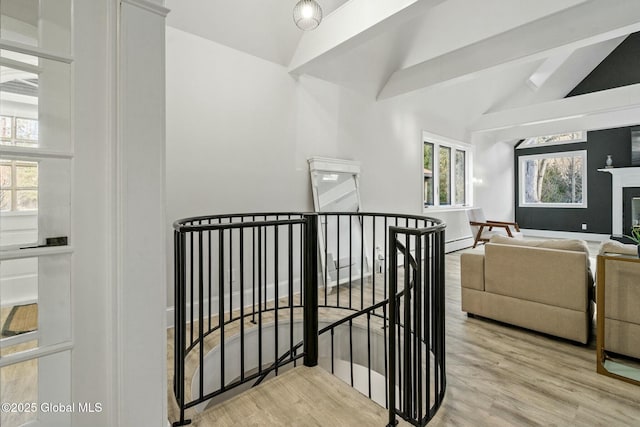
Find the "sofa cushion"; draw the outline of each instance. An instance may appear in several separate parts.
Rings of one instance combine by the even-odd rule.
[[[501,236],[496,236],[490,240],[490,243],[494,243],[506,245],[536,247],[541,248],[563,250],[578,252],[585,252],[589,257],[589,251],[588,246],[585,241],[576,239],[560,239],[538,240],[526,240],[506,238]],[[589,299],[595,302],[595,291],[593,287],[595,284],[594,276],[591,269],[590,263],[587,264],[588,279],[588,283],[590,286],[589,294],[590,293]]]
[[[599,254],[603,255],[607,253],[630,255],[634,256],[637,255],[637,246],[632,244],[625,244],[618,241],[610,240],[601,243],[599,250]]]
[[[582,252],[589,254],[589,250],[586,241],[574,239],[562,239],[540,240],[533,240],[513,239],[501,236],[495,236],[491,238],[490,243],[494,243],[508,245],[512,245],[534,247]]]
[[[588,304],[588,255],[579,251],[571,251],[514,245],[507,245],[490,243],[485,246],[485,291],[498,294],[579,311],[586,311]]]

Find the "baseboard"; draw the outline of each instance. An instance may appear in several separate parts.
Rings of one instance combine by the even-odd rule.
[[[546,238],[569,239],[577,239],[589,241],[593,241],[600,242],[604,241],[609,240],[610,234],[581,233],[579,232],[570,232],[547,230],[521,229],[521,231],[525,237],[541,237]]]
[[[445,242],[445,253],[448,253],[468,248],[473,246],[474,240],[472,237],[467,237]]]

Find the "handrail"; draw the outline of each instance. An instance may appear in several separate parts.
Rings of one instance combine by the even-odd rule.
[[[339,352],[347,351],[346,359],[350,364],[350,383],[354,386],[354,363],[360,363],[368,372],[368,396],[372,398],[372,370],[387,377],[385,401],[391,421],[398,415],[415,425],[425,425],[434,414],[444,395],[443,384],[436,386],[439,396],[434,407],[422,398],[417,382],[405,380],[425,376],[421,369],[434,369],[430,376],[437,380],[444,378],[444,341],[435,336],[435,328],[425,335],[418,323],[445,325],[440,320],[428,318],[445,313],[416,303],[416,296],[443,295],[437,288],[444,282],[442,259],[436,253],[443,253],[445,224],[435,218],[397,213],[341,212],[302,213],[298,212],[259,213],[203,215],[174,221],[175,275],[174,393],[181,415],[175,426],[189,424],[184,412],[249,381],[258,386],[270,374],[289,364],[302,359],[308,367],[318,363],[318,337],[331,332],[331,370]],[[318,329],[319,306],[329,311],[346,310],[350,312]],[[436,352],[436,366],[419,366],[418,343]],[[354,349],[354,334],[366,334],[366,349]],[[347,332],[348,345],[334,348],[335,338]],[[395,387],[400,387],[401,409],[395,408]],[[384,362],[371,356],[374,351],[384,351]],[[405,267],[396,265],[399,253],[405,254]],[[229,345],[240,346],[238,351],[227,357]],[[302,339],[295,329],[302,315]],[[375,317],[382,327],[372,328],[371,322]],[[427,266],[432,277],[425,281]],[[238,335],[239,339],[231,344],[230,337]],[[250,320],[251,333],[245,325]],[[403,243],[397,238],[405,235]],[[404,339],[391,338],[397,334]]]

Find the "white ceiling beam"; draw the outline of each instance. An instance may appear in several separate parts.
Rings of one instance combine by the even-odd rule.
[[[640,111],[640,83],[627,86],[525,106],[486,114],[482,116],[468,128],[469,132],[486,140],[488,138],[498,141],[522,138],[569,131],[598,129],[606,127],[627,126],[638,122],[638,111]]]
[[[640,30],[640,0],[622,0],[612,3],[608,0],[592,0],[542,18],[489,38],[397,71],[393,74],[378,95],[378,99],[386,99],[423,88],[470,78],[475,74],[509,64],[518,64],[544,58],[565,50],[573,50],[617,37],[623,36]]]
[[[409,19],[414,17],[432,7],[443,2],[445,0],[396,0],[392,1],[350,0],[323,20],[322,24],[315,30],[303,34],[289,66],[289,72],[295,74],[302,74],[317,61],[324,60],[344,52]]]

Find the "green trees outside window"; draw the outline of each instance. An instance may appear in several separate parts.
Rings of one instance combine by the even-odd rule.
[[[424,193],[424,206],[462,206],[470,203],[467,196],[468,174],[468,152],[465,148],[445,145],[444,143],[432,142],[424,142],[423,159]]]
[[[541,206],[550,205],[573,207],[583,207],[586,203],[586,151],[573,151],[575,152],[554,153],[545,155],[527,156],[521,156],[520,161],[521,191],[521,205]]]

